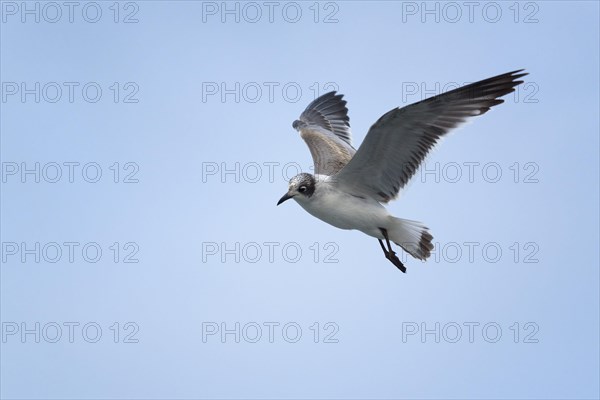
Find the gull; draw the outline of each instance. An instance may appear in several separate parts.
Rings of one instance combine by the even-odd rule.
[[[361,146],[356,150],[352,144],[348,113],[344,96],[333,91],[325,94],[312,101],[292,125],[307,144],[313,159],[315,174],[301,173],[290,179],[287,193],[278,201],[277,206],[289,199],[293,199],[311,215],[337,228],[348,230],[358,230],[370,236],[377,238],[386,258],[405,274],[406,268],[391,247],[390,240],[416,259],[425,260],[431,255],[433,237],[422,223],[392,216],[383,205],[394,199],[415,173],[426,156],[439,139],[471,117],[484,114],[492,107],[504,102],[500,97],[513,92],[515,87],[524,82],[518,78],[528,75],[521,69],[470,84],[401,108],[397,107],[381,116],[370,128]]]

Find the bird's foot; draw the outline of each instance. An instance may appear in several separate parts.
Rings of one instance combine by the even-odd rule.
[[[394,251],[387,251],[385,255],[387,259],[395,265],[398,269],[404,273],[406,273],[406,268]]]
[[[381,239],[378,239],[380,245],[384,253],[385,257],[401,271],[406,274],[406,268],[400,260],[396,255],[396,253],[392,250],[387,233],[387,229],[381,228],[380,229],[387,243],[388,248],[385,247]]]

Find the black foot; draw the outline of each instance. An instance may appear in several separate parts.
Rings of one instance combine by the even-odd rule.
[[[394,264],[398,269],[404,273],[406,273],[406,268],[399,258],[397,257],[395,252],[391,251],[391,252],[386,253],[386,258]]]
[[[387,229],[381,228],[380,229],[386,241],[388,248],[386,249],[382,241],[378,239],[381,247],[384,253],[385,257],[401,271],[406,274],[406,268],[404,265],[396,255],[396,253],[392,250],[387,233]]]

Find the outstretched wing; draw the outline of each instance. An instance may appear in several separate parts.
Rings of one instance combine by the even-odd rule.
[[[307,144],[312,156],[316,174],[333,175],[342,169],[350,160],[357,150],[352,147],[348,111],[343,95],[336,95],[336,92],[329,92],[312,101],[292,126],[299,131],[302,138]]]
[[[517,70],[468,85],[402,108],[396,108],[385,114],[372,125],[364,141],[350,162],[335,177],[336,184],[343,190],[372,197],[381,202],[387,202],[396,197],[400,189],[406,185],[430,150],[442,136],[465,121],[469,117],[481,115],[487,112],[492,107],[504,102],[498,98],[514,91],[514,87],[524,82],[518,79],[528,74]]]

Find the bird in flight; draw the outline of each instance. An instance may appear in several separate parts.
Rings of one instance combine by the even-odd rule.
[[[377,238],[386,258],[400,270],[406,273],[406,268],[392,249],[390,240],[416,259],[425,260],[430,256],[433,249],[432,236],[421,222],[393,217],[383,205],[394,199],[415,173],[425,157],[438,140],[470,117],[482,115],[492,107],[504,102],[500,97],[513,92],[515,87],[524,82],[518,78],[528,75],[521,69],[476,82],[401,108],[395,108],[381,116],[370,128],[361,146],[356,150],[352,144],[348,113],[345,99],[334,91],[324,94],[310,103],[293,125],[308,146],[313,159],[315,174],[301,173],[290,179],[287,193],[278,201],[278,205],[289,199],[293,199],[310,214],[340,229],[354,229]]]

